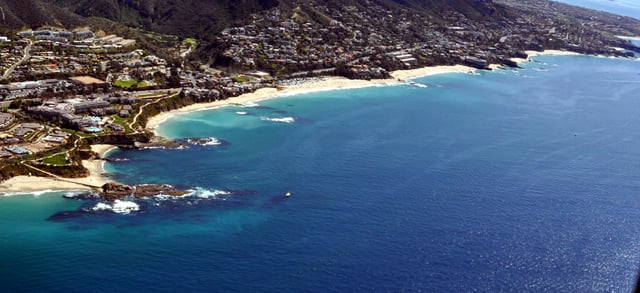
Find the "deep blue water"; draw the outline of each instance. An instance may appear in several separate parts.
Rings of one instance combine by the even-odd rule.
[[[520,70],[502,70],[477,74],[447,74],[416,79],[430,87],[400,86],[321,92],[260,102],[261,107],[245,108],[232,107],[181,115],[163,124],[160,133],[169,138],[215,137],[227,143],[219,146],[194,146],[185,150],[114,151],[110,157],[130,159],[107,165],[117,180],[127,183],[169,183],[199,191],[188,199],[139,201],[144,210],[128,215],[79,213],[63,219],[47,220],[51,215],[96,203],[61,199],[60,194],[0,197],[0,291],[274,291],[297,292],[356,291],[495,292],[500,291],[629,292],[634,285],[640,259],[640,61],[603,58],[540,56]],[[294,123],[267,121],[262,118],[294,118]],[[230,190],[232,194],[206,198],[218,190]],[[294,195],[285,200],[286,191]]]

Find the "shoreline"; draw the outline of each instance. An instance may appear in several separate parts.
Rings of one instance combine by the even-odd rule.
[[[103,175],[104,171],[104,160],[99,159],[95,160],[83,160],[82,165],[89,170],[89,176],[82,178],[66,178],[60,179],[47,177],[31,176],[27,176],[23,175],[14,177],[0,183],[0,196],[5,196],[26,194],[43,193],[57,191],[89,191],[94,189],[82,184],[101,186],[108,182],[116,182]],[[93,151],[99,154],[101,159],[109,152],[118,147],[110,145],[91,145]]]
[[[287,85],[280,89],[266,87],[259,89],[254,92],[214,102],[193,104],[179,109],[160,113],[155,116],[149,118],[145,129],[152,131],[155,135],[159,136],[157,129],[161,124],[177,115],[235,105],[261,101],[281,97],[298,95],[308,93],[380,86],[393,86],[407,84],[407,80],[433,75],[452,73],[472,73],[480,69],[462,65],[452,65],[450,66],[433,66],[407,70],[400,70],[389,72],[392,78],[368,80],[354,80],[343,77],[320,77],[309,80],[303,80],[299,83]],[[82,184],[101,186],[108,182],[116,182],[103,175],[105,160],[82,160],[83,166],[89,170],[90,176],[83,178],[56,179],[47,177],[29,176],[17,176],[0,183],[0,196],[5,196],[19,194],[31,194],[44,193],[52,191],[88,191],[93,189]],[[528,58],[512,58],[511,60],[518,63],[530,62],[532,57],[543,55],[585,55],[576,52],[556,50],[546,50],[541,52],[537,51],[526,51]],[[118,146],[111,145],[92,145],[91,149],[102,157]],[[492,64],[488,67],[493,70],[503,68],[502,65]]]
[[[152,131],[155,135],[159,136],[157,130],[160,125],[176,115],[191,112],[215,109],[222,107],[261,101],[281,97],[298,95],[307,93],[360,88],[380,86],[391,86],[407,84],[406,80],[433,75],[451,73],[468,73],[476,71],[476,68],[460,65],[454,65],[452,66],[436,66],[405,70],[401,70],[390,72],[391,78],[385,79],[363,80],[354,80],[343,77],[319,77],[316,79],[304,81],[298,84],[288,85],[281,89],[267,87],[259,89],[252,93],[248,93],[222,100],[208,103],[195,104],[171,111],[161,113],[148,119],[146,129]]]
[[[529,56],[525,59],[526,58],[511,58],[510,60],[519,64],[532,61],[531,58],[538,56],[545,56],[549,55],[562,56],[577,56],[582,55],[587,56],[587,55],[575,52],[570,51],[554,50],[547,50],[541,51],[543,52],[537,51],[528,50],[524,52]],[[495,65],[491,64],[493,65],[491,66],[497,66]]]

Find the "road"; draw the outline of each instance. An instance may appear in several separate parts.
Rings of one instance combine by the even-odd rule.
[[[22,58],[17,62],[7,69],[0,79],[8,79],[15,69],[18,66],[24,62],[26,62],[30,57],[30,51],[33,45],[33,44],[29,39],[29,44],[25,47],[24,52],[23,58]]]
[[[130,128],[135,131],[135,133],[141,132],[145,130],[144,129],[136,128],[134,128],[134,124],[135,126],[139,117],[143,112],[144,108],[152,104],[158,103],[159,102],[168,98],[174,97],[180,93],[174,93],[176,94],[169,95],[154,101],[141,106],[138,112],[132,121],[129,125]]]
[[[60,181],[65,182],[71,183],[88,187],[94,189],[99,189],[102,187],[89,184],[79,182],[65,178],[59,176],[54,174],[35,167],[28,164],[23,161],[22,160],[21,164],[31,169],[47,175],[51,177],[52,179]]]

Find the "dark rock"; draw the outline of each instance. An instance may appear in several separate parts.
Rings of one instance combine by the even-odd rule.
[[[189,193],[186,191],[179,190],[170,185],[162,184],[161,185],[155,184],[150,184],[148,185],[139,185],[135,187],[134,197],[139,198],[146,198],[156,196],[161,194],[163,195],[167,195],[175,197],[181,197]]]
[[[117,199],[121,199],[133,195],[134,189],[130,186],[120,184],[116,183],[107,183],[102,186],[102,191],[101,196],[107,200],[113,201]]]
[[[151,184],[131,186],[115,183],[105,183],[102,187],[101,197],[107,200],[112,201],[132,196],[136,198],[148,198],[160,195],[167,195],[175,197],[183,196],[189,193],[189,192],[177,189],[171,185],[161,184]]]

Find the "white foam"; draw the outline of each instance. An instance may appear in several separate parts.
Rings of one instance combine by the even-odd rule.
[[[112,208],[112,206],[104,203],[99,203],[91,209],[94,211],[98,211],[111,210]]]
[[[273,118],[267,117],[261,117],[261,120],[264,121],[268,121],[284,123],[293,123],[296,121],[294,117]]]
[[[164,194],[157,194],[159,195],[155,195],[154,198],[158,200],[162,200],[161,201],[174,199],[177,197],[173,196]]]
[[[221,145],[222,143],[223,142],[213,137],[211,137],[209,141],[203,144],[206,145],[210,145],[208,146],[215,145]]]
[[[115,200],[113,206],[112,210],[117,213],[124,214],[128,214],[133,211],[138,211],[140,210],[140,206],[134,202],[128,201]]]
[[[242,104],[242,107],[251,108],[256,107],[258,107],[261,106],[257,103],[249,101],[250,102],[246,102]]]
[[[408,83],[406,84],[422,88],[427,88],[428,86],[424,84],[416,82],[412,80],[410,80],[406,82]]]
[[[49,189],[45,190],[29,192],[6,192],[4,193],[0,192],[0,196],[5,197],[15,196],[32,195],[35,197],[38,197],[45,194],[51,193],[55,193],[60,192],[66,190],[54,190]],[[65,191],[74,192],[79,192],[79,190],[77,190],[70,189]]]
[[[424,84],[419,83],[415,83],[414,86],[421,88],[428,88],[428,86]]]
[[[223,142],[220,140],[214,137],[208,137],[210,138],[196,139],[188,139],[188,142],[194,144],[206,146],[212,146],[221,145]]]
[[[130,201],[115,200],[113,204],[111,205],[104,203],[99,203],[91,209],[94,211],[102,211],[109,210],[115,213],[122,214],[128,214],[132,212],[138,211],[140,210],[140,206],[134,202]]]
[[[232,193],[228,191],[218,190],[210,190],[198,187],[194,190],[190,190],[190,192],[184,196],[189,196],[196,197],[208,199],[213,198],[217,198],[220,196],[229,195]]]

